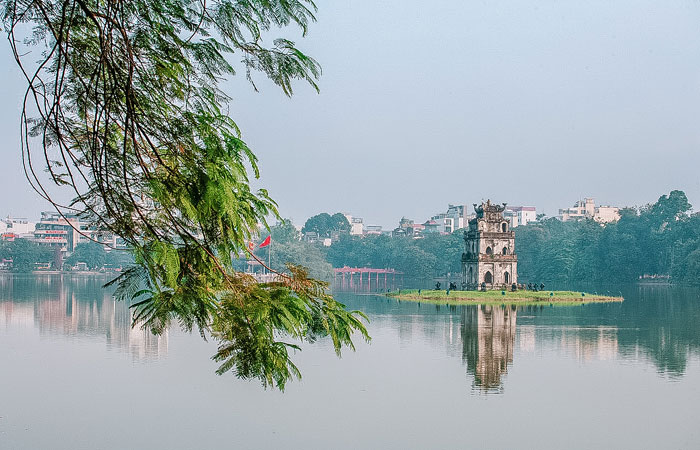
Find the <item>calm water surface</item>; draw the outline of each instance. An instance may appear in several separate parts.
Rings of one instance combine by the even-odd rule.
[[[700,290],[657,286],[628,286],[622,289],[625,303],[576,307],[451,307],[401,302],[373,295],[337,294],[349,307],[369,314],[372,343],[358,342],[358,351],[336,359],[329,341],[306,347],[294,357],[305,378],[290,384],[284,393],[262,389],[259,384],[215,375],[214,345],[173,328],[161,338],[131,327],[128,309],[100,288],[104,280],[2,275],[0,279],[0,449],[63,449],[340,448],[700,448]]]

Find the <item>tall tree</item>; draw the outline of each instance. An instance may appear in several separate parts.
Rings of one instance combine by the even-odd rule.
[[[89,269],[98,269],[104,266],[107,261],[107,255],[104,245],[94,242],[88,242],[84,243],[81,243],[77,245],[74,252],[64,261],[71,266],[75,265],[77,263],[82,262],[86,264]]]
[[[334,233],[348,233],[351,227],[346,217],[341,213],[336,213],[331,216],[330,214],[324,212],[309,218],[302,229],[302,232],[316,232],[321,237],[329,238]]]
[[[282,243],[295,242],[300,240],[300,234],[293,224],[290,219],[284,219],[278,223],[274,226],[270,228],[270,233],[272,240],[276,243]]]
[[[348,220],[343,213],[336,213],[331,216],[331,227],[332,231],[336,231],[340,233],[349,233],[351,230],[351,226]]]
[[[246,164],[258,176],[257,160],[226,108],[230,97],[218,87],[220,80],[236,74],[233,57],[254,87],[254,74],[260,71],[291,97],[293,80],[304,80],[315,88],[321,67],[286,38],[274,39],[268,47],[262,37],[293,23],[305,33],[316,9],[311,0],[4,0],[4,23],[14,55],[27,83],[21,122],[22,146],[27,177],[36,191],[62,213],[77,212],[100,228],[122,237],[133,250],[137,264],[117,278],[116,296],[134,299],[134,320],[159,334],[174,321],[186,329],[210,333],[221,342],[215,359],[221,362],[220,372],[232,370],[242,378],[258,377],[265,385],[283,386],[290,376],[300,375],[287,351],[295,346],[279,339],[284,335],[303,340],[321,332],[330,335],[338,353],[343,345],[353,346],[350,335],[356,330],[367,337],[359,312],[348,312],[326,292],[326,284],[309,278],[303,268],[291,266],[280,282],[262,285],[234,269],[230,257],[244,251],[259,222],[277,214],[276,205],[265,190],[251,191]],[[56,201],[51,184],[71,190],[74,200],[66,206]],[[43,167],[48,173],[48,183],[38,175]]]
[[[52,262],[54,252],[49,248],[38,244],[27,239],[16,239],[13,241],[0,241],[0,259],[12,260],[12,270],[16,272],[29,272],[36,269],[36,263],[48,263]]]

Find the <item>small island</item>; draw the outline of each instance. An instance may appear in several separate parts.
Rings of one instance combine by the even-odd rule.
[[[547,304],[566,305],[582,305],[590,303],[622,302],[624,297],[593,294],[574,291],[529,291],[525,290],[511,291],[499,291],[495,290],[483,291],[453,291],[439,290],[401,290],[387,293],[387,296],[403,300],[440,304],[497,304],[520,305],[543,305]]]
[[[507,203],[499,205],[488,200],[480,205],[474,204],[475,217],[469,221],[464,233],[465,248],[461,258],[462,274],[461,290],[457,290],[457,285],[451,282],[448,290],[441,289],[438,282],[435,290],[405,290],[386,294],[401,300],[423,301],[444,304],[516,304],[520,305],[535,304],[580,305],[588,303],[621,302],[624,298],[606,295],[602,295],[571,291],[547,291],[544,284],[528,283],[528,289],[522,284],[518,284],[518,259],[515,250],[515,234],[503,214]]]

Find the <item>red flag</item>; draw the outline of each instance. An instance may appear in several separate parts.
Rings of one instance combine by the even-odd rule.
[[[259,248],[262,248],[267,246],[270,245],[271,241],[271,235],[269,235],[259,246]]]

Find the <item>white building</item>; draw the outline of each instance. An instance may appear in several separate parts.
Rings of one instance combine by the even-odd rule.
[[[0,227],[0,232],[7,233],[12,233],[21,237],[32,237],[37,223],[29,221],[27,218],[13,218],[8,216],[7,218],[1,220],[2,224]]]
[[[74,251],[77,245],[82,243],[99,242],[111,248],[126,248],[125,242],[110,232],[98,230],[88,222],[83,221],[80,217],[75,214],[64,214],[62,215],[55,211],[47,211],[41,213],[41,221],[35,226],[32,237],[35,242],[53,247],[57,247],[63,251],[70,253]]]
[[[615,222],[620,219],[619,208],[611,206],[602,206],[598,207],[597,206],[593,219],[600,223],[606,223]]]
[[[35,228],[33,240],[39,244],[57,248],[63,252],[70,253],[74,251],[79,235],[75,229],[80,229],[80,219],[74,214],[62,215],[54,211],[46,211],[41,213],[41,220]]]
[[[595,213],[595,202],[593,198],[584,198],[586,199],[577,201],[572,207],[564,209],[559,209],[559,219],[565,222],[571,220],[580,220],[593,217]]]
[[[475,217],[474,213],[469,213],[468,205],[455,205],[449,204],[447,212],[438,214],[431,217],[424,225],[426,225],[426,231],[445,233],[451,233],[456,230],[465,228],[468,224],[469,220]]]
[[[350,225],[350,235],[359,236],[363,235],[364,229],[363,219],[358,217],[354,217],[348,213],[343,213]]]
[[[445,213],[441,213],[432,217],[429,221],[427,221],[423,224],[426,232],[451,233],[454,228],[454,218],[448,217]]]
[[[475,214],[470,212],[468,205],[455,205],[449,204],[446,214],[446,219],[452,219],[446,224],[445,231],[450,234],[456,230],[466,228],[470,219],[475,218]]]
[[[563,221],[576,220],[592,219],[600,223],[606,223],[618,221],[620,217],[618,207],[608,206],[604,206],[596,207],[594,198],[586,198],[576,202],[573,207],[559,210],[558,218]]]
[[[536,208],[533,206],[506,206],[503,216],[510,222],[511,229],[512,228],[522,225],[526,225],[530,222],[536,221],[537,217]]]

